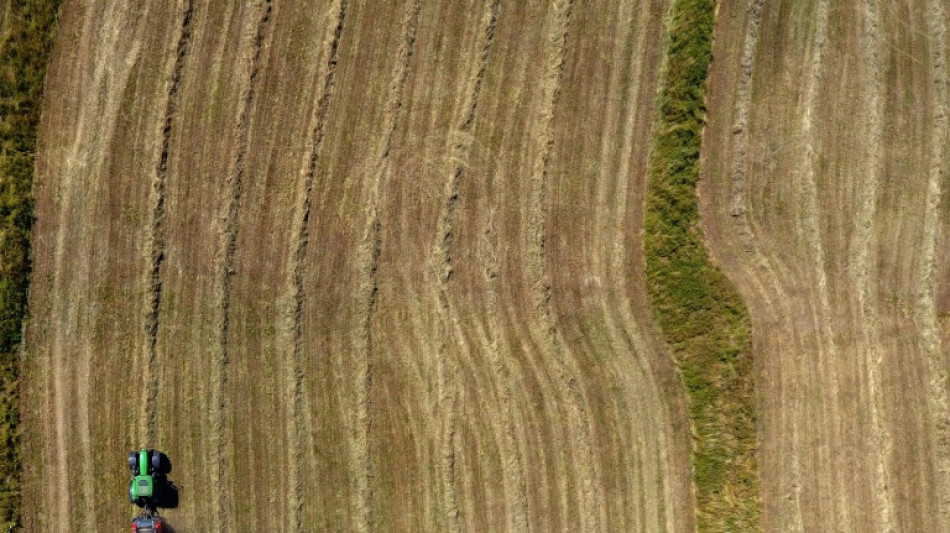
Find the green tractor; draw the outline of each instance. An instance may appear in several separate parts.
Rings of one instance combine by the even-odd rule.
[[[130,502],[142,508],[154,510],[162,500],[161,490],[167,483],[165,476],[170,472],[170,462],[167,456],[159,451],[144,448],[136,452],[132,451],[129,456],[129,464],[133,477],[129,489],[129,496]]]

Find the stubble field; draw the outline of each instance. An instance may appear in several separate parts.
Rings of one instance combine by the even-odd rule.
[[[686,403],[647,306],[640,239],[645,176],[664,39],[665,2],[410,2],[193,2],[165,3],[65,2],[49,77],[37,167],[34,265],[24,398],[25,451],[24,520],[28,530],[61,530],[75,523],[104,530],[125,527],[133,509],[125,501],[127,451],[144,444],[168,452],[183,505],[166,513],[178,531],[253,530],[457,530],[689,531],[693,526]]]
[[[468,0],[168,2],[64,1],[46,87],[36,166],[32,274],[21,389],[23,440],[23,524],[28,531],[115,530],[128,527],[126,453],[143,445],[169,454],[182,505],[165,513],[177,531],[690,531],[707,523],[697,515],[690,446],[709,437],[695,433],[687,391],[648,297],[643,234],[657,103],[666,60],[671,0]],[[737,287],[748,310],[755,384],[751,413],[759,445],[751,469],[761,477],[762,531],[940,531],[950,529],[950,290],[948,174],[948,7],[943,1],[742,0],[717,7],[699,190],[701,229],[713,261]]]
[[[758,369],[763,526],[767,531],[940,531],[950,528],[950,417],[948,362],[950,288],[948,182],[948,5],[940,1],[888,2],[774,2],[754,0],[721,6],[710,84],[710,120],[704,144],[705,180],[700,192],[709,247],[745,298],[753,325],[753,349]]]

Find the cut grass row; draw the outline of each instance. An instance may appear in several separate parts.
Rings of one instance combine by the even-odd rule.
[[[699,531],[759,531],[760,485],[755,458],[757,435],[752,360],[748,352],[750,326],[743,302],[735,289],[719,269],[710,263],[699,222],[697,185],[700,174],[700,150],[706,114],[707,73],[711,57],[716,8],[716,0],[676,0],[669,19],[669,40],[656,118],[648,185],[645,245],[648,285],[654,316],[674,353],[688,397],[693,427],[692,468],[697,501],[697,524]]]
[[[26,314],[26,300],[30,266],[30,234],[33,218],[32,187],[40,106],[60,0],[7,0],[0,8],[3,14],[0,33],[0,530],[10,530],[18,525],[20,514],[20,462],[19,355],[22,327]]]

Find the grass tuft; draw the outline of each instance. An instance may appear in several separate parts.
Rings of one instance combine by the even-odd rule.
[[[711,265],[699,223],[697,185],[700,173],[700,151],[706,114],[707,72],[711,60],[716,0],[676,0],[671,12],[667,55],[655,125],[655,134],[649,171],[645,245],[648,286],[654,317],[674,352],[688,396],[693,428],[692,468],[697,500],[697,530],[716,532],[759,531],[760,486],[755,456],[757,439],[752,360],[748,353],[750,328],[747,313],[739,294],[719,269]]]
[[[0,527],[8,531],[20,523],[20,478],[21,466],[20,443],[21,436],[18,386],[19,380],[19,351],[23,321],[26,317],[27,291],[30,268],[30,234],[33,218],[32,186],[35,163],[36,139],[40,105],[60,0],[8,0],[0,9],[3,13],[0,29]]]

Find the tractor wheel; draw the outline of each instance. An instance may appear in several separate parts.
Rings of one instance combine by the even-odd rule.
[[[137,503],[135,502],[134,493],[134,479],[131,483],[130,481],[129,490],[129,497],[130,503]]]
[[[152,465],[157,475],[166,475],[170,473],[172,465],[167,455],[159,451],[155,451],[153,456],[151,457]]]
[[[150,461],[151,469],[153,474],[157,474],[161,473],[161,453],[155,449],[150,452]]]
[[[128,460],[130,469],[135,476],[138,470],[138,452],[130,452]]]

